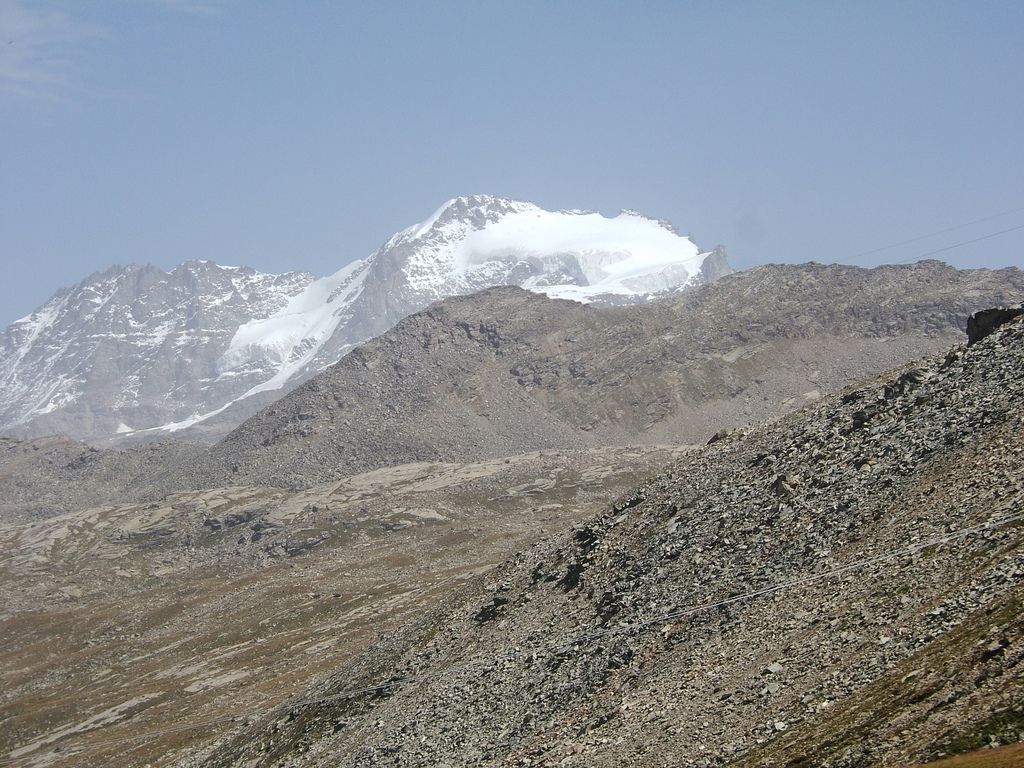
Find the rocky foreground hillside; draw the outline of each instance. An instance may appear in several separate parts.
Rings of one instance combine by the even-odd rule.
[[[777,421],[726,435],[649,479],[598,516],[529,548],[336,669],[322,683],[261,715],[252,713],[214,746],[175,763],[182,766],[672,765],[803,766],[904,765],[1024,736],[1023,530],[1024,324],[1018,319],[971,346],[964,345],[821,400]]]
[[[963,338],[964,319],[974,310],[1024,299],[1024,273],[1016,269],[959,271],[938,261],[869,270],[838,265],[770,265],[727,276],[696,289],[640,306],[597,308],[547,298],[517,288],[500,288],[445,301],[410,317],[248,421],[197,462],[182,464],[168,475],[166,490],[240,483],[298,488],[394,463],[477,460],[541,449],[573,449],[637,443],[702,443],[719,430],[780,415],[850,383],[912,359],[938,351]]]

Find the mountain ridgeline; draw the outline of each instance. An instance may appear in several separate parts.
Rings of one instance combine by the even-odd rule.
[[[1013,303],[1024,298],[1024,273],[1016,269],[959,271],[938,261],[873,269],[818,264],[761,266],[675,295],[633,306],[597,307],[547,297],[514,287],[488,289],[469,296],[449,298],[413,315],[255,415],[215,446],[174,440],[137,446],[121,451],[94,448],[65,438],[3,440],[0,455],[0,512],[8,519],[37,519],[100,504],[162,499],[168,493],[229,485],[266,485],[295,490],[395,464],[428,461],[474,461],[540,450],[568,450],[636,444],[701,444],[719,431],[777,417],[847,385],[917,357],[935,353],[963,339],[964,318],[979,308]]]
[[[129,435],[133,425],[155,426],[182,419],[198,410],[241,397],[260,379],[251,371],[218,374],[219,359],[239,327],[254,319],[272,316],[313,283],[314,275],[300,272],[269,276],[248,268],[221,267],[211,262],[189,261],[166,273],[152,266],[116,266],[88,277],[74,288],[61,290],[31,315],[9,326],[0,336],[0,429],[4,434],[24,436],[61,435],[90,440]]]

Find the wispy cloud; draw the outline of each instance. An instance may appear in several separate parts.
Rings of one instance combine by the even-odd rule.
[[[95,24],[79,21],[60,11],[33,7],[11,0],[0,0],[0,91],[39,99],[58,99],[66,97],[69,91],[79,90],[80,67],[75,58],[81,44],[90,39],[109,36],[105,29]]]

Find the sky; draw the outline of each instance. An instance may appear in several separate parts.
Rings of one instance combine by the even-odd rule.
[[[0,0],[0,328],[29,313],[56,291],[115,264],[153,264],[165,270],[191,258],[278,272],[302,269],[322,277],[374,252],[390,235],[426,218],[453,196],[484,193],[528,200],[547,209],[588,209],[611,216],[626,208],[671,221],[707,249],[723,243],[737,270],[769,262],[840,262],[866,266],[936,257],[962,268],[1024,265],[1024,2],[573,2],[569,0],[444,2],[339,2],[231,0]]]

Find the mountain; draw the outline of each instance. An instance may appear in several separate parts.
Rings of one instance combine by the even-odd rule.
[[[1024,404],[1024,325],[1019,318],[988,336],[822,399],[792,414],[718,439],[651,477],[598,515],[521,551],[352,658],[344,659],[320,683],[233,721],[208,747],[173,761],[177,766],[345,766],[652,765],[854,767],[914,763],[1024,738],[1024,651],[1023,455],[1020,450]]]
[[[472,196],[449,201],[428,220],[393,236],[375,253],[319,280],[304,272],[268,276],[247,268],[221,267],[210,262],[186,262],[167,274],[153,267],[115,267],[58,293],[31,315],[10,325],[0,337],[0,432],[24,437],[60,433],[93,442],[127,443],[160,439],[170,434],[207,440],[219,439],[242,420],[304,380],[333,364],[357,345],[386,331],[402,318],[448,296],[466,294],[495,285],[521,285],[533,291],[599,305],[633,303],[705,283],[731,272],[722,247],[706,254],[670,224],[627,211],[611,219],[586,211],[547,212],[529,203],[490,196]]]
[[[163,491],[238,483],[299,488],[392,464],[423,461],[470,461],[544,449],[568,450],[638,443],[701,443],[720,430],[778,416],[855,381],[916,357],[937,352],[963,337],[964,317],[979,308],[1024,299],[1024,273],[1017,269],[960,271],[935,260],[916,264],[865,269],[838,265],[769,265],[727,276],[698,288],[637,306],[599,307],[550,298],[513,287],[489,289],[470,296],[450,298],[409,317],[248,420],[201,458],[172,470]]]
[[[93,506],[159,500],[168,494],[232,485],[302,489],[355,474],[407,463],[476,461],[540,450],[580,450],[622,445],[703,443],[720,431],[780,416],[856,381],[962,340],[964,317],[981,307],[1024,300],[1024,273],[1017,269],[960,271],[934,260],[916,264],[866,269],[836,265],[766,265],[638,306],[596,307],[544,296],[511,286],[446,299],[410,316],[245,422],[217,445],[168,440],[118,450],[100,449],[67,438],[0,439],[0,522],[41,519]]]
[[[243,395],[252,384],[243,375],[214,375],[221,353],[229,345],[239,326],[257,317],[270,317],[310,286],[314,278],[309,272],[268,275],[246,268],[222,267],[210,262],[189,261],[166,273],[152,266],[115,266],[103,273],[95,273],[71,289],[61,290],[32,314],[8,327],[0,337],[0,431],[25,435],[64,434],[88,439],[133,432],[133,425],[156,425],[194,411],[198,404],[208,404],[211,409]]]

